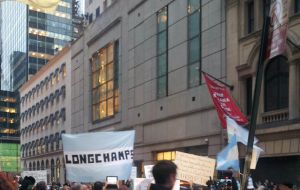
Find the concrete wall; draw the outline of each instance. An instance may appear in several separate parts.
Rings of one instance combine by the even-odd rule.
[[[185,147],[196,146],[208,147],[207,155],[214,156],[223,144],[223,139],[220,124],[205,85],[203,83],[199,86],[194,88],[188,88],[187,75],[187,1],[176,0],[172,1],[151,1],[132,0],[128,1],[118,1],[114,4],[90,25],[85,32],[84,36],[72,45],[72,132],[77,132],[136,129],[136,143],[135,160],[143,160],[147,162],[152,162],[155,151],[172,150]],[[120,76],[121,110],[113,118],[96,123],[92,123],[91,109],[91,67],[89,61],[91,55],[108,43],[117,39],[120,41]],[[225,2],[217,0],[202,1],[202,38],[201,42],[202,56],[202,69],[218,78],[226,81],[225,40]],[[168,44],[169,66],[168,72],[169,80],[169,96],[157,100],[156,93],[156,47],[157,37],[156,30],[157,20],[156,15],[157,11],[168,4],[169,14]]]

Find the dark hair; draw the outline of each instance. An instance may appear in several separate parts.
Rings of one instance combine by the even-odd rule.
[[[158,161],[154,167],[153,167],[152,171],[154,179],[157,184],[163,184],[167,183],[168,179],[169,178],[171,174],[176,174],[177,172],[177,166],[171,161]]]
[[[29,176],[25,176],[23,180],[22,181],[21,185],[20,190],[27,190],[29,186],[31,186],[35,184],[35,179],[31,176],[27,177]]]
[[[47,186],[45,182],[43,181],[41,181],[37,183],[36,186],[36,190],[47,190]]]
[[[94,185],[93,190],[102,190],[103,188],[103,183],[98,181],[94,183]]]

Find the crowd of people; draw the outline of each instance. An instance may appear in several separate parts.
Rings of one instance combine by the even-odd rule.
[[[127,190],[132,189],[132,185],[128,180],[127,182],[121,181],[117,184],[109,184],[105,182],[85,183],[66,183],[62,185],[55,183],[48,187],[45,181],[41,181],[37,182],[32,176],[27,176],[19,180],[3,173],[0,173],[0,190]],[[146,190],[173,190],[173,188],[177,178],[177,166],[173,162],[169,161],[160,161],[153,167],[152,172],[154,178],[155,184],[151,184]],[[210,180],[207,182],[207,186],[198,186],[191,183],[191,185],[180,189],[191,190],[239,190],[240,188],[238,181],[233,177],[222,181],[216,181]],[[253,183],[252,178],[249,184],[249,180],[247,189],[250,190],[300,190],[296,188],[298,187],[288,184],[276,185],[276,184],[267,180],[261,182]]]

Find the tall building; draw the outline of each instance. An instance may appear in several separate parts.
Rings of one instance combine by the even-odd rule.
[[[23,171],[32,170],[47,170],[48,184],[54,181],[63,184],[65,181],[65,171],[62,148],[62,133],[70,133],[71,127],[71,97],[71,77],[70,73],[71,67],[71,55],[69,47],[66,47],[57,54],[40,70],[20,88],[21,105],[20,106],[21,115],[20,119],[21,143],[21,165]]]
[[[20,164],[20,153],[19,124],[19,97],[18,93],[6,91],[0,91],[0,171],[17,173],[21,171]]]
[[[16,2],[6,1],[1,3],[1,19],[2,23],[1,28],[2,52],[1,57],[2,58],[1,65],[2,70],[1,81],[2,89],[15,91],[33,75],[67,44],[78,36],[77,31],[73,24],[74,11],[73,0],[62,0],[59,4],[55,12],[46,14],[35,8]]]
[[[134,163],[138,168],[138,176],[141,177],[142,166],[163,159],[172,159],[176,150],[199,155],[214,157],[225,143],[223,136],[223,131],[204,82],[199,75],[199,68],[226,82],[226,29],[225,9],[226,1],[216,0],[136,0],[130,1],[116,0],[97,17],[93,19],[84,32],[84,36],[73,43],[71,48],[72,58],[72,115],[72,133],[100,131],[123,130],[136,130]],[[98,7],[91,3],[86,12],[94,13]]]

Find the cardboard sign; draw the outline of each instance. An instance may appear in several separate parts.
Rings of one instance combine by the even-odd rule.
[[[144,168],[145,178],[148,179],[153,179],[152,170],[152,169],[154,165],[145,165]]]
[[[40,170],[38,171],[23,171],[21,174],[22,178],[24,178],[26,176],[31,176],[35,178],[36,182],[37,183],[41,181],[43,181],[47,183],[45,184],[49,183],[47,181],[47,170]]]
[[[137,167],[135,166],[133,166],[131,172],[130,179],[134,179],[137,178]]]
[[[174,163],[178,166],[177,177],[178,179],[190,182],[191,181],[196,184],[202,185],[206,185],[206,183],[210,178],[211,177],[213,178],[215,167],[215,163],[216,163],[215,159],[213,159],[206,157],[202,156],[198,156],[181,152],[176,152],[176,157]]]

